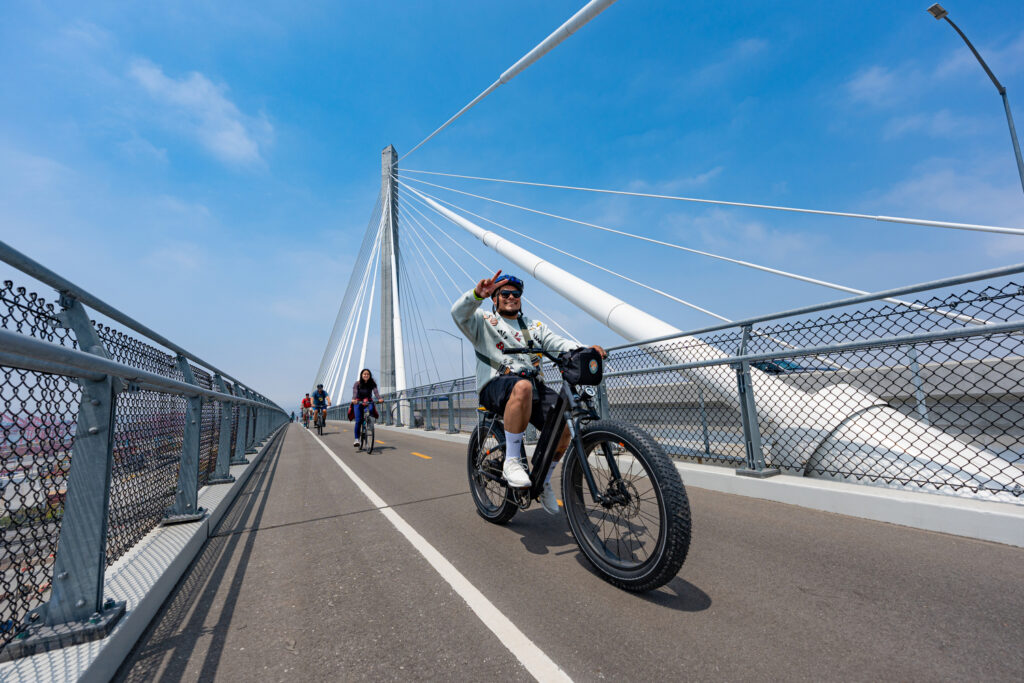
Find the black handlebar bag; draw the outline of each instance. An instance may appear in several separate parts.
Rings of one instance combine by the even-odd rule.
[[[563,378],[571,384],[580,385],[599,385],[602,379],[603,371],[603,361],[599,352],[592,348],[582,348],[559,354],[559,360],[563,367]]]

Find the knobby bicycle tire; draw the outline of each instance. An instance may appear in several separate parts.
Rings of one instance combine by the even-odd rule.
[[[504,457],[504,430],[500,428],[495,429],[495,423],[486,423],[476,427],[472,433],[467,452],[467,470],[471,492],[478,514],[489,522],[500,525],[505,524],[517,513],[518,507],[509,495],[507,484],[484,477],[483,470],[499,478],[502,474],[500,465]]]
[[[581,551],[605,580],[625,590],[639,592],[653,590],[674,578],[686,559],[691,538],[691,516],[685,488],[676,468],[659,444],[647,433],[634,425],[615,420],[599,420],[583,426],[580,435],[585,453],[580,455],[573,447],[567,456],[562,475],[563,505],[571,531]],[[601,469],[604,459],[601,443],[613,444],[625,456],[615,455],[625,485],[629,491],[631,504],[604,508],[592,501],[579,459],[590,454],[589,460],[600,490],[610,477],[607,469]],[[658,534],[645,543],[640,532],[654,515],[657,510]],[[641,495],[640,487],[650,488],[650,496]]]

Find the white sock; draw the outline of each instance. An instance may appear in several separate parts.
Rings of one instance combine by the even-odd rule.
[[[505,433],[505,439],[506,447],[505,460],[507,461],[511,458],[519,458],[521,454],[521,448],[522,442],[525,432],[513,433],[506,430]]]
[[[554,461],[550,466],[545,479],[544,483],[545,485],[549,484],[552,477],[558,465],[558,461]]]

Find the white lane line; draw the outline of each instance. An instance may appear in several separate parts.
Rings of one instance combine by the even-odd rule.
[[[312,436],[372,503],[434,568],[465,601],[481,620],[538,681],[571,681],[570,677],[534,643],[523,633],[461,573],[363,481],[322,441],[310,430]]]

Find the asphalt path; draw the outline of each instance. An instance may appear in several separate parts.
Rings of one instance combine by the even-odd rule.
[[[478,518],[467,485],[464,444],[430,439],[405,430],[378,430],[379,451],[369,455],[352,448],[351,423],[330,422],[321,440],[293,424],[260,465],[224,520],[120,671],[117,680],[281,680],[530,679],[552,675],[536,657],[553,664],[572,680],[1018,680],[1024,665],[1024,550],[689,487],[695,529],[689,556],[678,576],[663,588],[644,595],[629,594],[601,581],[578,551],[563,516],[549,516],[537,505],[502,527]],[[363,484],[361,489],[328,450]]]

